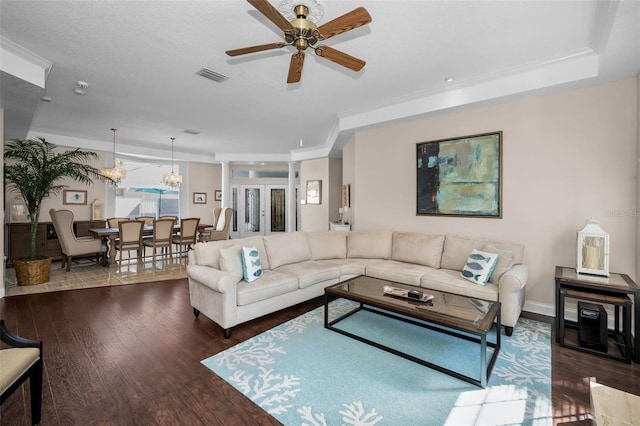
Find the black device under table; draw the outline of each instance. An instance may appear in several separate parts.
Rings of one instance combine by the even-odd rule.
[[[640,362],[640,355],[637,350],[640,346],[640,287],[625,274],[613,273],[606,277],[581,274],[577,274],[575,268],[556,266],[555,272],[556,294],[556,341],[561,346],[610,358],[624,361],[630,363],[632,359],[636,362]],[[565,305],[568,299],[576,300],[578,307],[578,322],[565,319]],[[608,330],[606,311],[602,305],[614,306],[614,330]],[[578,333],[577,344],[567,343],[565,337],[566,328],[576,329]],[[614,340],[620,355],[608,351],[609,338]],[[632,308],[634,312],[635,322],[634,338],[631,330]]]

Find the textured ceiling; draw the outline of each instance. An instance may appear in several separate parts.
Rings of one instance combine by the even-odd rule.
[[[373,19],[372,23],[323,42],[368,62],[358,74],[308,52],[300,84],[285,84],[292,47],[230,58],[225,50],[281,41],[280,31],[246,1],[0,1],[0,36],[52,62],[44,94],[53,100],[33,108],[29,136],[43,135],[56,144],[111,150],[112,127],[116,127],[119,153],[167,158],[172,137],[176,137],[176,158],[199,161],[284,161],[338,154],[343,141],[356,130],[389,122],[497,100],[633,77],[640,71],[640,1],[320,1],[325,13],[320,25],[359,6],[366,7]],[[230,79],[218,84],[195,74],[204,66]],[[15,90],[15,78],[2,78],[3,97]],[[72,92],[78,79],[90,84],[83,97]],[[10,114],[14,106],[3,100],[2,105]],[[201,131],[199,135],[184,134],[185,128]],[[456,78],[451,84],[444,81],[449,75]]]

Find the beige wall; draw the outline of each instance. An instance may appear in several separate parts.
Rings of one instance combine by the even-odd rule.
[[[300,204],[300,210],[301,216],[299,228],[301,231],[312,232],[328,230],[329,222],[329,209],[328,205],[329,183],[329,159],[324,158],[322,159],[311,160],[301,162],[299,171],[301,200],[306,200],[306,182],[309,180],[322,180],[322,189],[321,204]]]
[[[638,159],[638,169],[640,172],[640,101],[640,72],[636,78],[636,124],[637,128],[636,135],[636,146],[637,148],[636,155]],[[636,243],[636,268],[640,263],[640,214],[637,218],[636,228],[637,226]],[[636,187],[637,194],[636,205],[636,209],[640,211],[640,183]],[[638,319],[634,319],[634,321],[638,321]]]
[[[221,164],[196,163],[189,163],[188,167],[189,179],[187,199],[188,211],[188,217],[199,217],[202,224],[213,224],[213,211],[215,207],[221,207],[221,201],[215,201],[215,190],[222,190],[221,181]],[[207,204],[193,204],[193,192],[207,193]],[[187,217],[187,215],[182,215],[183,217]]]
[[[350,205],[345,217],[345,218],[354,230],[354,217],[355,207],[354,198],[357,193],[357,188],[355,184],[355,177],[356,173],[355,162],[355,145],[354,140],[352,137],[349,142],[345,146],[343,150],[343,184],[347,184],[350,185]]]
[[[0,256],[3,260],[2,265],[2,284],[0,284],[0,298],[4,297],[5,290],[4,286],[5,276],[5,271],[6,265],[4,261],[6,243],[4,237],[4,229],[5,231],[4,222],[4,216],[0,224],[2,224],[0,231],[0,239],[3,243],[0,247]],[[0,136],[3,141],[5,140],[4,135],[4,110],[0,107]],[[4,201],[5,197],[4,191],[0,191],[0,200],[3,206],[5,205]],[[0,172],[2,172],[2,176],[4,176],[4,160],[0,166]],[[3,208],[3,215],[7,214],[6,213]]]
[[[329,169],[328,180],[328,195],[327,199],[328,203],[328,216],[330,221],[339,221],[339,210],[342,206],[342,183],[343,179],[342,172],[342,160],[337,158],[330,158],[328,164]]]
[[[492,237],[525,243],[530,274],[527,289],[527,303],[532,310],[554,314],[554,265],[575,266],[576,231],[584,226],[586,218],[594,216],[611,236],[611,271],[626,273],[635,278],[636,252],[637,174],[638,80],[632,79],[614,83],[448,114],[357,133],[345,150],[345,183],[352,183],[352,230],[385,229]],[[503,130],[503,219],[494,219],[416,216],[416,143],[499,130]]]

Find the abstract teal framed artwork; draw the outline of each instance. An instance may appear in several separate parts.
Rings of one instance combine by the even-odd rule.
[[[417,143],[417,215],[469,216],[473,217],[502,218],[502,131],[427,142]]]

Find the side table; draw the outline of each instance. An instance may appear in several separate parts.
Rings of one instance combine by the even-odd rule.
[[[632,358],[636,363],[640,363],[640,288],[627,274],[611,273],[609,277],[602,277],[583,274],[577,274],[575,268],[556,266],[555,270],[556,312],[555,320],[556,332],[556,342],[562,346],[566,346],[564,342],[564,331],[566,325],[573,325],[573,323],[565,319],[565,298],[594,301],[615,306],[615,335],[622,338],[625,342],[619,342],[624,348],[624,360],[628,361]],[[631,314],[632,309],[635,324],[632,339],[630,327]],[[623,312],[623,325],[621,333],[619,327],[620,316],[618,312],[621,307]],[[576,349],[598,354],[596,351],[574,347]]]
[[[329,222],[329,227],[330,231],[350,231],[350,224],[346,224],[342,222]]]

